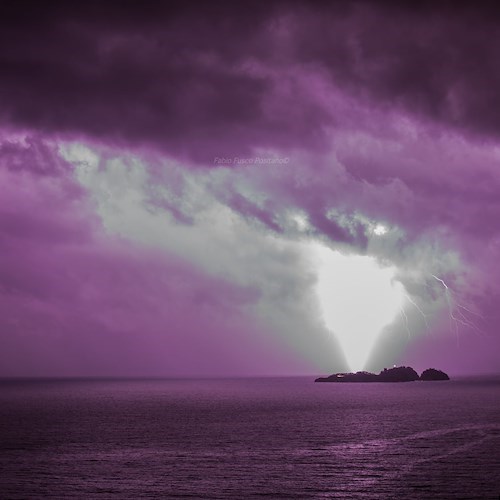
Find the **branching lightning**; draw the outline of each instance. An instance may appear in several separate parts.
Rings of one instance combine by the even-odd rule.
[[[480,313],[476,312],[457,300],[457,296],[443,279],[433,274],[429,275],[438,282],[443,289],[449,313],[450,329],[456,334],[458,343],[459,337],[459,328],[462,327],[470,328],[476,332],[482,334],[484,333],[474,320],[473,316],[484,321],[484,317]],[[428,320],[429,316],[408,293],[403,293],[405,298],[418,312],[422,317],[428,332],[430,331],[429,321]],[[400,314],[409,337],[411,334],[409,319],[407,311],[403,304],[400,308]],[[428,288],[432,288],[428,283]]]
[[[418,305],[408,294],[404,294],[405,298],[413,305],[420,314],[422,317],[428,331],[429,331],[429,324],[427,320],[427,314],[424,313],[424,312]]]
[[[433,274],[430,275],[443,286],[449,312],[450,322],[450,328],[454,330],[457,336],[458,341],[458,332],[459,326],[462,326],[470,328],[479,333],[484,333],[472,319],[465,314],[473,315],[479,318],[484,319],[482,315],[473,311],[457,301],[454,295],[444,280]]]
[[[429,324],[427,320],[428,316],[417,303],[413,300],[409,294],[404,291],[403,290],[402,294],[405,299],[415,308],[422,317],[426,327],[427,331],[429,331]],[[403,319],[408,336],[409,337],[411,336],[411,332],[408,314],[404,304],[402,304],[399,309],[402,320]]]
[[[407,314],[404,308],[404,306],[401,306],[400,309],[400,313],[404,321],[406,330],[409,338],[410,336],[411,338],[411,332],[409,327],[409,323]]]

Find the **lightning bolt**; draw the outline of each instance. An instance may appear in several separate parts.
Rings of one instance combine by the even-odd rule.
[[[472,319],[466,315],[466,313],[484,319],[482,315],[473,311],[457,301],[449,287],[444,280],[433,274],[430,275],[443,286],[449,312],[450,322],[450,328],[454,330],[457,336],[457,343],[459,339],[459,326],[470,328],[477,332],[482,334],[484,333]]]
[[[413,306],[418,312],[422,317],[428,332],[430,331],[429,324],[427,320],[428,316],[411,297],[406,291],[403,285],[402,290],[402,294],[409,303],[413,305]],[[411,333],[407,311],[404,303],[399,308],[400,315],[404,322],[406,330],[409,338],[411,335]]]
[[[410,339],[411,336],[411,332],[409,327],[409,323],[407,314],[404,308],[404,306],[401,306],[400,309],[400,314],[404,321],[406,330]]]
[[[405,293],[404,295],[407,300],[411,303],[420,314],[421,315],[426,326],[427,331],[429,331],[430,330],[429,325],[427,319],[427,315],[409,295]]]

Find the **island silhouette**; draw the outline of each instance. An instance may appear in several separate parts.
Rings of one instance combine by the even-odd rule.
[[[336,373],[326,377],[319,377],[314,382],[334,382],[338,383],[353,382],[393,382],[428,381],[450,380],[449,376],[443,371],[432,368],[423,371],[420,377],[412,367],[401,366],[392,368],[385,368],[378,374],[365,371],[360,371],[353,373]]]

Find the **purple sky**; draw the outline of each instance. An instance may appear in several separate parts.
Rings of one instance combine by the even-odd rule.
[[[392,267],[406,304],[379,336],[366,367],[374,371],[393,364],[410,364],[420,371],[433,365],[454,374],[499,372],[500,333],[500,70],[499,13],[491,2],[466,6],[452,2],[386,3],[337,2],[332,7],[301,2],[240,3],[129,2],[6,2],[0,8],[0,376],[95,375],[222,375],[327,373],[348,369],[340,345],[325,324],[317,295],[318,269],[311,249],[320,244],[347,255],[373,256],[382,268]],[[351,282],[362,290],[372,285],[361,270]],[[351,308],[362,317],[364,308],[353,299]]]

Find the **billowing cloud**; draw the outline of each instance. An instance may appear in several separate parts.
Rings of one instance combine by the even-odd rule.
[[[50,373],[49,363],[61,360],[55,372],[150,373],[181,373],[187,365],[194,372],[289,372],[344,367],[341,354],[322,323],[315,294],[318,270],[308,249],[319,243],[346,253],[376,257],[382,266],[392,265],[407,297],[404,312],[385,332],[369,363],[376,369],[400,359],[423,363],[436,344],[436,363],[454,371],[495,370],[492,354],[498,346],[499,244],[500,188],[497,101],[498,72],[494,31],[499,15],[490,3],[476,8],[427,1],[415,6],[394,3],[338,2],[333,6],[295,2],[255,6],[249,3],[204,5],[150,2],[147,9],[133,2],[40,5],[20,2],[3,3],[0,14],[0,119],[5,138],[0,145],[2,274],[7,373],[17,373],[32,365],[36,373]]]
[[[323,129],[344,118],[332,107],[327,84],[334,84],[355,98],[368,100],[383,111],[395,107],[461,130],[494,137],[498,134],[497,103],[498,74],[495,39],[497,11],[490,3],[474,7],[425,2],[419,6],[342,1],[330,6],[276,2],[259,6],[249,3],[208,5],[176,3],[149,2],[147,9],[135,2],[89,2],[77,7],[60,1],[41,6],[31,2],[3,2],[1,15],[2,40],[0,97],[3,117],[11,123],[59,133],[83,133],[113,141],[153,144],[178,155],[209,161],[214,156],[249,153],[252,147],[275,147],[318,146],[324,143]]]
[[[208,276],[178,256],[137,245],[106,233],[83,190],[74,180],[71,165],[64,161],[53,147],[32,138],[22,142],[10,140],[2,142],[2,150],[10,153],[2,156],[0,212],[2,258],[0,266],[1,286],[1,321],[2,341],[1,364],[4,375],[77,375],[108,374],[164,375],[293,372],[299,365],[305,370],[308,365],[297,360],[290,350],[280,351],[250,316],[250,308],[259,298],[259,290],[251,286],[240,286],[223,279]]]

